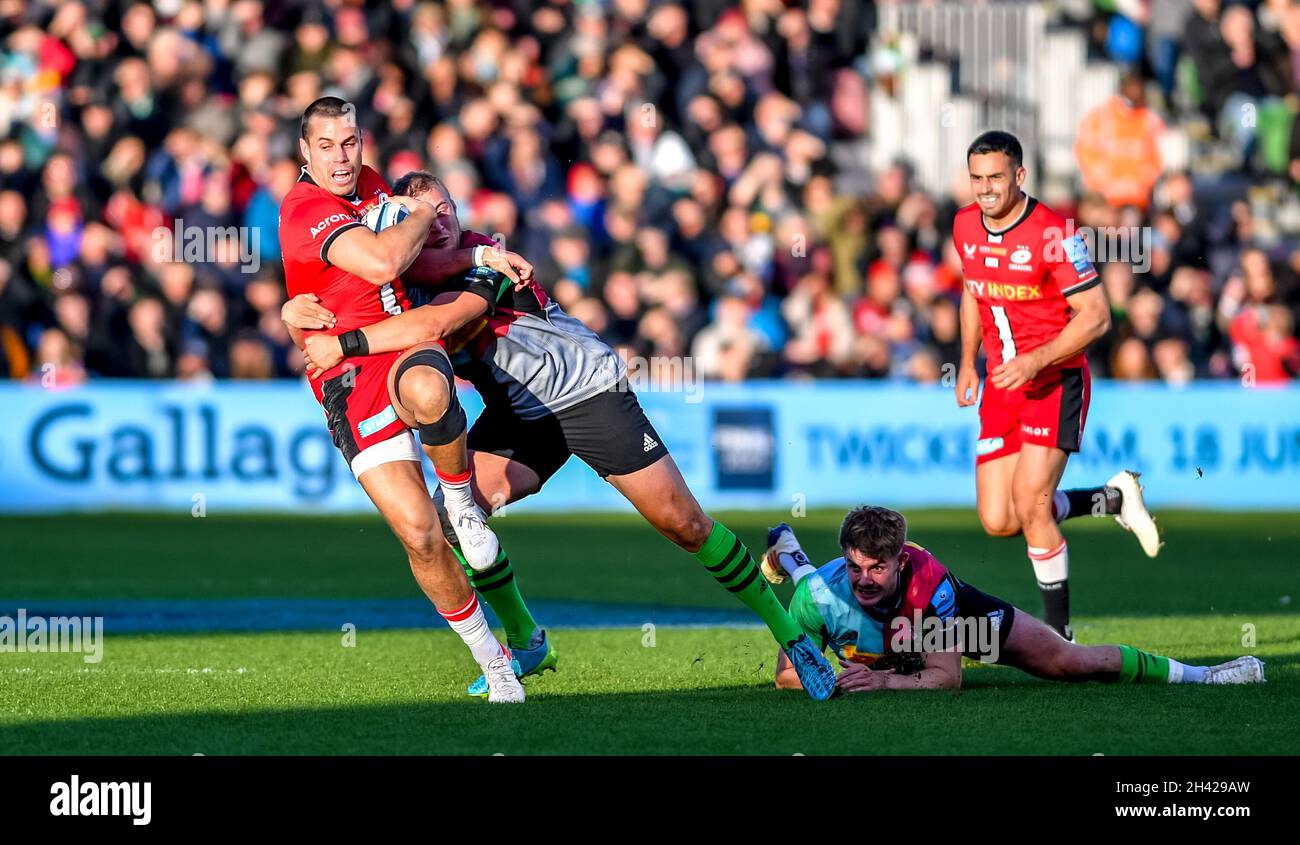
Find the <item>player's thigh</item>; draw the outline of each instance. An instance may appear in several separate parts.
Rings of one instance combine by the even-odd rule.
[[[1037,517],[1051,518],[1052,500],[1067,465],[1069,453],[1058,448],[1023,442],[1012,482],[1012,499],[1017,517],[1022,524]]]
[[[1012,484],[1019,458],[1018,451],[976,464],[976,478],[977,511],[983,527],[988,533],[1000,536],[1017,534],[1020,529],[1012,498]]]
[[[1068,642],[1042,621],[1016,609],[1012,628],[1003,647],[1003,658],[998,663],[1017,667],[1037,677],[1054,680],[1081,681],[1114,679],[1120,667],[1121,659],[1118,647],[1111,645],[1099,645],[1089,646]]]
[[[998,664],[1013,666],[1041,678],[1057,678],[1061,673],[1060,669],[1067,661],[1067,653],[1073,646],[1042,621],[1017,608],[1014,613],[1014,622],[1003,646]]]
[[[486,510],[493,510],[537,492],[567,461],[571,455],[567,448],[559,422],[551,416],[528,420],[519,418],[509,407],[495,402],[486,406],[469,430],[466,443],[474,471],[476,500]]]
[[[1024,403],[1023,391],[1007,391],[996,387],[986,380],[979,408],[979,438],[976,445],[976,477],[977,509],[981,522],[987,533],[997,536],[1011,536],[1021,531],[1012,503],[1012,483],[1020,447],[1019,415]]]
[[[557,412],[555,418],[559,424],[568,450],[592,468],[603,478],[632,475],[659,462],[668,452],[663,440],[647,417],[634,392],[623,385],[599,393],[571,407]]]
[[[691,550],[696,550],[704,543],[713,527],[712,521],[704,512],[682,476],[671,455],[664,454],[659,460],[649,466],[627,474],[606,476],[606,480],[626,498],[649,523],[672,541]]]
[[[435,556],[437,547],[443,542],[440,523],[425,482],[421,462],[408,460],[393,460],[368,467],[358,474],[358,480],[393,532],[412,557],[427,558]]]
[[[471,450],[469,454],[473,473],[473,492],[480,507],[489,515],[504,506],[537,492],[542,484],[538,473],[525,464],[491,452]]]
[[[418,428],[416,408],[437,405],[445,408],[450,396],[450,391],[455,389],[450,361],[442,345],[435,342],[422,342],[406,350],[398,356],[388,372],[387,383],[390,402],[401,420],[410,428]]]

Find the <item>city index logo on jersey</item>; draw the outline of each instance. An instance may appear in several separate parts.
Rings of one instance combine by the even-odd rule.
[[[969,290],[978,297],[1008,301],[1030,301],[1043,299],[1042,286],[1035,284],[1010,284],[991,281],[968,279],[966,283]]]

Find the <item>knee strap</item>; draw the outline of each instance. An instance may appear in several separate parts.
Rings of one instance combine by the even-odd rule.
[[[454,441],[467,430],[467,417],[452,387],[450,403],[446,413],[436,422],[419,425],[419,436],[421,443],[431,446],[442,446]]]
[[[439,446],[452,442],[467,429],[467,417],[458,400],[452,365],[446,355],[439,349],[428,348],[417,351],[406,357],[399,366],[394,376],[394,395],[400,403],[400,380],[407,371],[416,366],[429,366],[443,375],[447,382],[449,395],[448,407],[440,419],[431,423],[423,423],[419,425],[420,440],[424,445]]]

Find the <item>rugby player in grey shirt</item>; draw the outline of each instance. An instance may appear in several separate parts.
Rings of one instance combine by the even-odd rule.
[[[628,384],[623,360],[590,329],[564,312],[532,279],[515,285],[490,269],[477,267],[437,288],[430,303],[363,328],[369,352],[415,350],[433,343],[445,344],[457,375],[473,384],[486,406],[468,434],[474,497],[487,513],[539,491],[572,454],[580,458],[623,495],[656,530],[696,558],[715,579],[763,620],[793,665],[808,695],[821,701],[834,693],[835,671],[794,622],[769,587],[749,549],[733,532],[704,513]],[[504,549],[496,566],[471,575],[472,581],[503,622],[520,677],[555,668],[556,652],[525,606]],[[433,174],[416,171],[396,181],[393,192],[434,204],[437,215],[426,245],[442,249],[496,249],[484,236],[461,230],[453,200]],[[325,334],[309,337],[305,351],[311,369],[328,369],[344,360],[341,342]],[[316,304],[296,298],[285,305],[284,319],[292,325],[330,319]],[[485,689],[482,678],[470,685],[469,694],[481,694]]]

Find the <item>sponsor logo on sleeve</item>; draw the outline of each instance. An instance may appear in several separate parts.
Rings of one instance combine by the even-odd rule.
[[[1094,272],[1086,244],[1080,235],[1076,234],[1064,240],[1063,244],[1067,258],[1072,264],[1076,272],[1080,275],[1087,275]]]
[[[335,213],[323,219],[311,228],[310,232],[312,239],[335,223],[348,220],[354,220],[353,216],[345,213]]]

